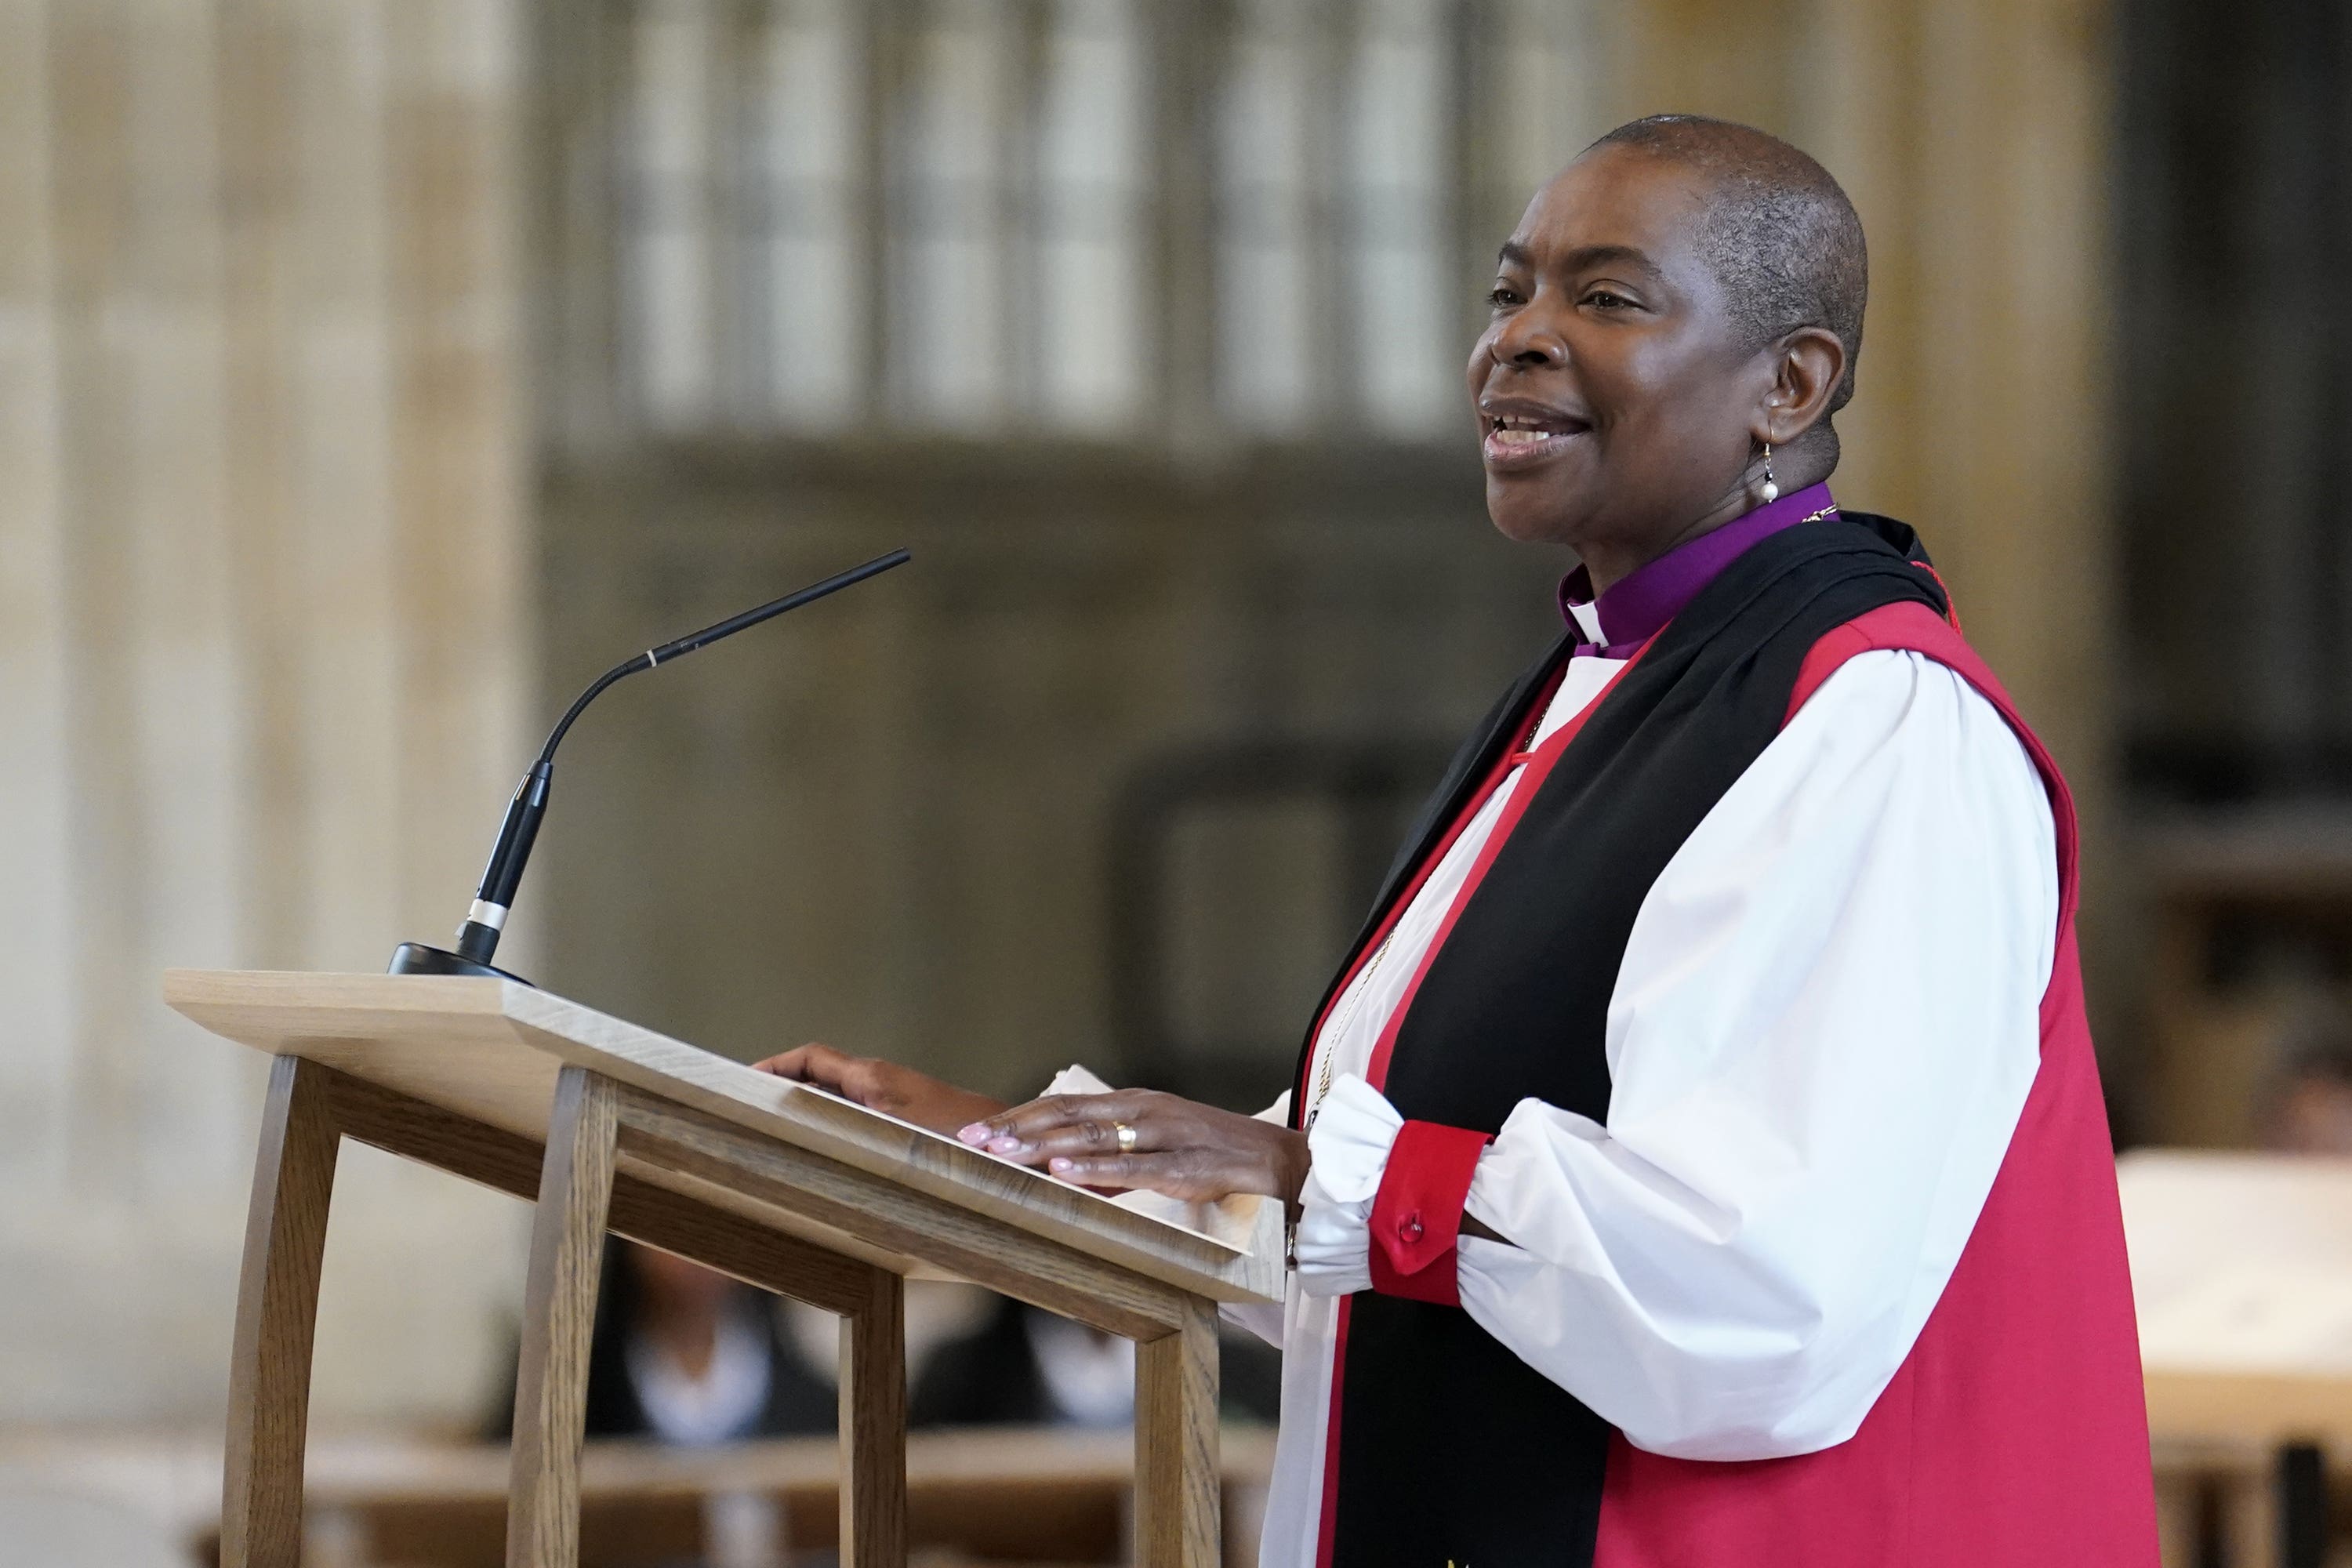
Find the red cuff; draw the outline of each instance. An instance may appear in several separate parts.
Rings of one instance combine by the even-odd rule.
[[[1370,1270],[1375,1292],[1444,1305],[1459,1306],[1456,1268],[1458,1235],[1464,1208],[1479,1156],[1490,1140],[1489,1134],[1424,1121],[1405,1121],[1391,1150],[1370,1217]]]

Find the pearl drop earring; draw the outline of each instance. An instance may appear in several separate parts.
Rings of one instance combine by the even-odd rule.
[[[1762,503],[1768,505],[1777,500],[1780,492],[1773,475],[1771,458],[1771,446],[1768,441],[1763,444],[1764,479],[1760,490]]]

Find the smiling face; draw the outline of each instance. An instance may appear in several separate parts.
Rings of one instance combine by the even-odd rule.
[[[1702,216],[1713,195],[1704,175],[1645,152],[1604,145],[1586,154],[1536,196],[1500,256],[1490,322],[1470,355],[1467,384],[1480,421],[1489,511],[1498,529],[1514,539],[1570,545],[1604,582],[1756,504],[1748,484],[1760,479],[1759,440],[1787,441],[1785,353],[1745,341],[1702,249]],[[1783,470],[1777,475],[1784,490],[1801,479]]]

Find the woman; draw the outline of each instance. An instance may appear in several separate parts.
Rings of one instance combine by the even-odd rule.
[[[2112,1162],[2074,955],[2074,825],[2063,781],[1966,643],[1909,529],[1838,510],[1827,489],[1859,345],[1865,280],[1861,226],[1835,182],[1803,153],[1746,127],[1667,116],[1612,132],[1538,194],[1500,254],[1491,320],[1468,365],[1494,522],[1515,540],[1570,546],[1582,563],[1561,589],[1569,633],[1511,689],[1455,761],[1313,1026],[1293,1093],[1263,1120],[1148,1093],[1062,1094],[1012,1110],[892,1066],[809,1046],[769,1065],[1081,1183],[1207,1198],[1235,1191],[1280,1196],[1296,1215],[1296,1289],[1268,1333],[1285,1351],[1283,1419],[1263,1551],[1267,1564],[1658,1565],[2152,1564],[2156,1559],[2145,1418]]]
[[[614,1237],[606,1244],[588,1356],[583,1428],[591,1438],[643,1439],[681,1447],[703,1447],[782,1436],[831,1435],[835,1429],[836,1395],[831,1379],[810,1365],[779,1320],[776,1299],[692,1261]],[[499,1439],[511,1436],[514,1378],[511,1373],[500,1383],[488,1431]]]

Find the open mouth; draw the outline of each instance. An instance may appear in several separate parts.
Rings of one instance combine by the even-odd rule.
[[[1591,431],[1590,423],[1569,416],[1547,413],[1538,415],[1515,414],[1491,416],[1484,418],[1483,457],[1490,468],[1515,468],[1540,463],[1567,450],[1576,438]]]

